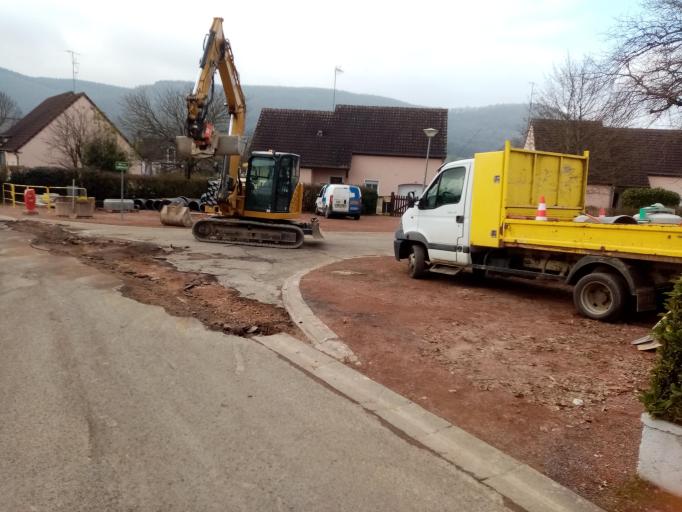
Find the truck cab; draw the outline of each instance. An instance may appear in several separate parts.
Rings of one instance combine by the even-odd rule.
[[[396,257],[409,257],[414,259],[414,255],[406,256],[412,245],[410,241],[419,241],[428,252],[428,260],[432,266],[441,263],[467,266],[471,264],[470,237],[471,197],[474,170],[473,159],[450,162],[441,167],[435,177],[421,196],[403,215],[401,225],[394,241]]]

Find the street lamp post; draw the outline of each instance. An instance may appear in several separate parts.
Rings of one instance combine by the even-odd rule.
[[[422,130],[426,136],[428,140],[427,150],[426,157],[426,163],[423,182],[422,194],[424,193],[426,185],[426,181],[428,170],[429,159],[430,153],[430,147],[432,138],[440,132],[436,129],[432,128],[426,128]]]

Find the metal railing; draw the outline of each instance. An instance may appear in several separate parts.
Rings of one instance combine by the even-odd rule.
[[[67,197],[76,199],[82,197],[87,197],[87,189],[83,187],[78,187],[66,186],[58,187],[34,185],[24,185],[9,183],[2,183],[2,205],[9,204],[14,207],[25,204],[24,199],[24,194],[27,189],[34,189],[36,193],[36,197],[38,205],[43,205],[53,209],[54,203],[50,195],[56,193],[63,197]]]

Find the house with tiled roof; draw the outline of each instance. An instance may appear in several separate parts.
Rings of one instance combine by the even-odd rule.
[[[337,105],[334,111],[322,111],[279,109],[262,109],[251,143],[251,151],[272,150],[299,154],[301,158],[301,182],[314,184],[335,183],[356,184],[376,189],[380,196],[388,196],[392,193],[403,195],[410,191],[420,192],[426,168],[427,138],[422,129],[435,128],[439,133],[432,139],[429,155],[427,184],[446,157],[447,125],[447,109]]]
[[[141,165],[137,160],[135,150],[126,138],[85,93],[66,92],[46,99],[25,116],[0,135],[0,165],[30,167],[67,166],[65,155],[58,147],[58,140],[69,130],[92,134],[97,130],[105,129],[113,133],[120,148],[129,155],[132,164],[128,172],[141,173]]]
[[[566,153],[581,153],[588,149],[590,155],[586,202],[587,206],[606,207],[617,206],[620,194],[627,188],[650,187],[660,187],[682,194],[682,130],[607,127],[596,121],[571,121],[544,119],[532,119],[526,138],[525,148],[530,149]]]

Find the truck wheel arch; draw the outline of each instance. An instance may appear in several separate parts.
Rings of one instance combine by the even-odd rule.
[[[575,285],[581,278],[590,273],[595,272],[608,272],[620,275],[625,281],[631,294],[635,295],[639,287],[641,281],[639,273],[637,269],[617,258],[604,257],[598,256],[585,256],[573,265],[566,279],[566,283],[570,285]]]
[[[421,233],[415,232],[409,232],[405,234],[403,239],[405,243],[401,244],[401,258],[408,258],[412,250],[412,245],[420,245],[423,247],[427,261],[429,259],[428,250],[428,243],[425,237]]]

